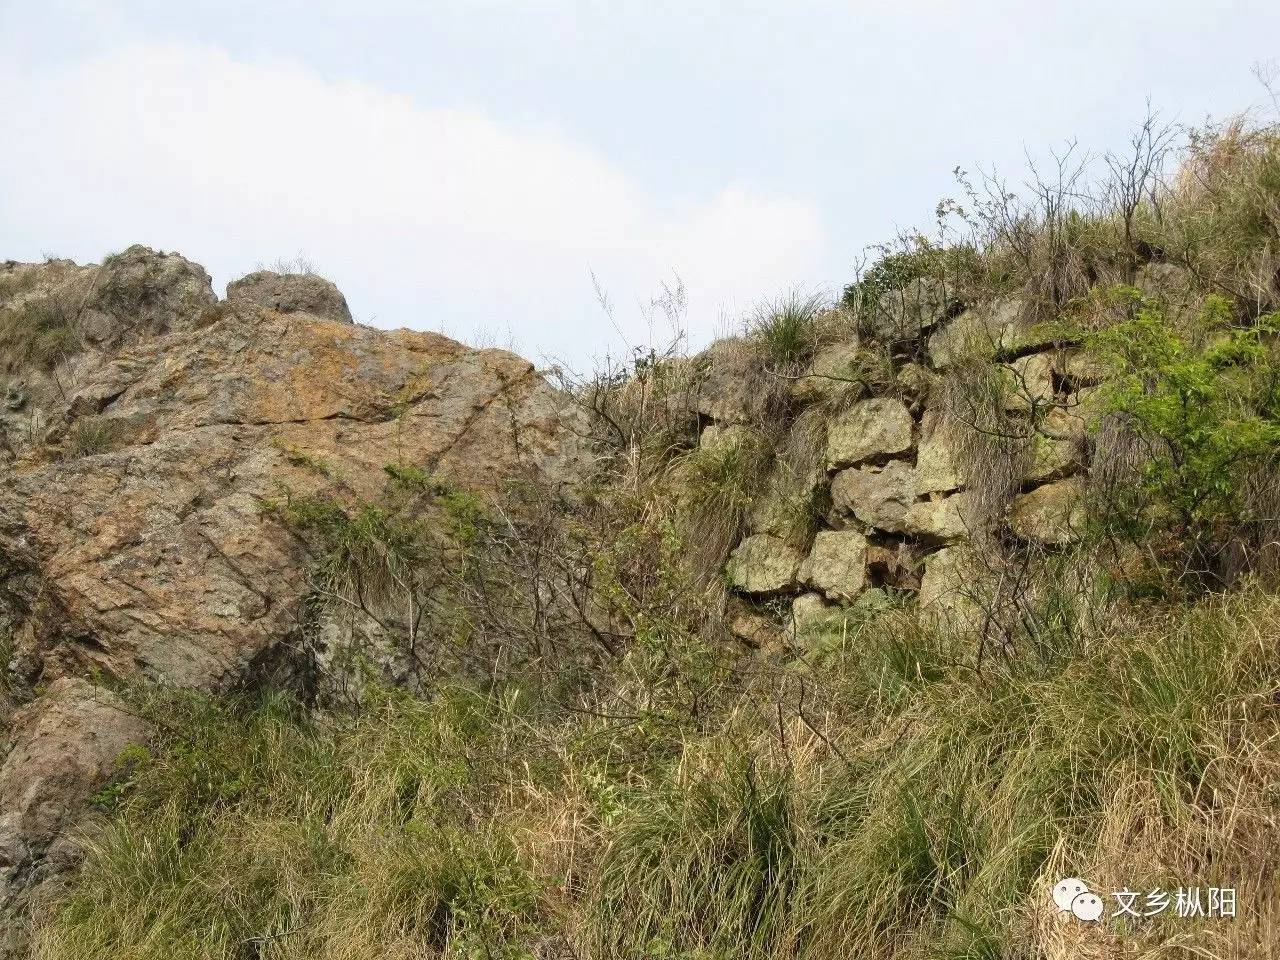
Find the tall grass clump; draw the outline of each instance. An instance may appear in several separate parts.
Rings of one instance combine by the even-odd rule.
[[[79,338],[72,315],[54,296],[26,301],[16,306],[0,308],[0,359],[10,371],[26,366],[31,366],[44,370],[50,369],[78,348]]]
[[[820,295],[805,295],[797,291],[793,291],[775,300],[761,305],[748,323],[748,334],[759,344],[766,366],[786,371],[793,370],[809,358],[817,344],[820,318],[827,305]]]

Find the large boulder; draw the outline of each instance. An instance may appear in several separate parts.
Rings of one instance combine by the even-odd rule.
[[[227,301],[233,304],[246,303],[283,313],[304,313],[342,323],[352,323],[353,319],[344,295],[332,282],[315,274],[307,273],[291,273],[283,274],[262,269],[229,284],[227,288]]]
[[[109,356],[131,348],[149,339],[198,326],[216,302],[208,275],[201,266],[173,253],[159,253],[136,245],[95,265],[81,266],[63,259],[34,264],[0,263],[0,404],[0,463],[20,456],[44,442],[46,430],[66,407],[66,401]]]
[[[837,468],[904,453],[912,448],[914,423],[908,408],[897,399],[881,397],[861,401],[845,412],[836,416],[828,425],[827,452],[826,456],[828,468]]]

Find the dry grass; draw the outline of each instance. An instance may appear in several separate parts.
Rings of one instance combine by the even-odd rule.
[[[154,760],[140,767],[111,823],[89,841],[88,863],[71,893],[38,932],[36,958],[217,957],[329,958],[471,956],[891,958],[1026,956],[1264,958],[1280,918],[1280,891],[1271,854],[1280,838],[1273,786],[1280,777],[1278,597],[1249,592],[1140,616],[1131,630],[1093,635],[1056,664],[1013,660],[974,675],[962,647],[897,611],[835,631],[819,661],[779,673],[743,666],[697,718],[636,708],[634,684],[571,712],[515,686],[483,695],[456,689],[426,701],[390,693],[354,716],[314,723],[278,702],[244,712],[181,699],[156,706],[172,731]],[[1048,889],[1061,873],[1080,876],[1097,889],[1233,885],[1241,895],[1239,920],[1167,918],[1131,927],[1109,920],[1095,927],[1060,922],[1048,907]]]

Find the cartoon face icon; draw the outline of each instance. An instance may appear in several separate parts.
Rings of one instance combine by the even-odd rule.
[[[1089,892],[1087,885],[1080,878],[1068,877],[1058,882],[1053,889],[1053,901],[1060,911],[1066,912],[1071,910],[1074,899],[1078,896]]]
[[[1071,911],[1078,919],[1088,922],[1098,921],[1103,913],[1103,900],[1096,894],[1087,891],[1076,896],[1071,903]]]

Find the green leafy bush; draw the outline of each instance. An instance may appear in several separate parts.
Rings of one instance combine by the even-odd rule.
[[[1249,500],[1249,479],[1277,469],[1280,452],[1280,363],[1273,340],[1280,331],[1280,314],[1263,315],[1246,328],[1235,325],[1232,304],[1213,294],[1183,330],[1155,303],[1133,288],[1121,287],[1109,292],[1109,299],[1125,308],[1126,318],[1086,337],[1087,345],[1113,365],[1113,376],[1102,389],[1104,408],[1119,416],[1141,446],[1137,471],[1147,500],[1144,510],[1135,514],[1133,502],[1101,503],[1105,519],[1137,536],[1149,534],[1154,518],[1168,519],[1199,570],[1208,571],[1216,548],[1262,517]]]

